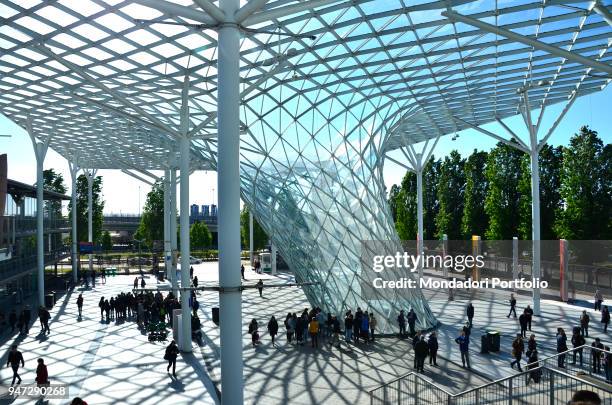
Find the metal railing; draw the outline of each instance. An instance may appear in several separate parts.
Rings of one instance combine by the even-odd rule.
[[[579,347],[573,348],[563,352],[538,360],[539,365],[545,367],[562,371],[571,375],[586,375],[599,380],[605,381],[605,373],[604,356],[609,352],[586,344]],[[563,367],[559,366],[563,363]]]
[[[37,264],[37,259],[35,254],[34,254],[23,257],[18,257],[3,261],[0,261],[0,282],[19,274],[36,268]],[[67,246],[50,252],[45,252],[44,259],[45,266],[46,265],[53,263],[70,256],[70,250]]]
[[[411,372],[370,391],[370,405],[434,404],[459,405],[501,404],[510,405],[514,404],[547,405],[565,404],[570,400],[574,392],[578,390],[589,390],[595,392],[603,399],[612,397],[612,385],[606,384],[603,376],[595,373],[588,374],[593,378],[586,379],[586,370],[570,369],[559,370],[556,366],[559,356],[565,355],[567,360],[574,351],[582,348],[585,352],[594,348],[586,345],[579,348],[572,349],[543,359],[536,364],[531,364],[531,369],[455,394],[426,379],[422,375]],[[593,349],[600,355],[606,352],[599,349]],[[587,368],[592,367],[591,362]]]

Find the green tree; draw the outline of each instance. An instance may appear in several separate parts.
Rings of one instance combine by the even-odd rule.
[[[201,250],[210,246],[212,242],[212,236],[205,222],[201,221],[195,221],[190,228],[190,245],[192,250]]]
[[[464,168],[466,182],[464,196],[464,205],[461,224],[461,233],[464,239],[470,239],[472,235],[479,235],[484,236],[488,225],[488,219],[485,210],[485,201],[488,185],[485,174],[485,170],[488,153],[487,152],[475,150],[467,159]]]
[[[609,143],[604,149],[603,144],[596,131],[584,125],[577,134],[570,139],[569,147],[564,148],[562,165],[560,194],[563,199],[564,205],[558,209],[555,229],[560,238],[580,240],[610,239],[612,226],[611,205],[612,197],[610,193],[611,167],[610,158],[612,154]]]
[[[264,248],[269,240],[268,236],[258,222],[254,216],[253,221],[253,250],[260,250]],[[240,214],[241,232],[241,236],[242,244],[245,248],[249,248],[249,212],[248,208],[245,204]]]
[[[521,161],[524,153],[504,143],[498,143],[495,148],[490,151],[487,158],[485,176],[489,185],[485,200],[485,211],[489,219],[488,227],[484,234],[487,240],[508,240],[517,235],[518,228],[519,202],[519,192],[518,185],[521,172]]]
[[[62,174],[58,173],[53,169],[48,169],[43,171],[43,188],[46,190],[53,191],[61,194],[65,194],[67,190]],[[62,214],[61,201],[53,200],[45,200],[45,212],[49,218],[61,218]]]
[[[398,185],[395,184],[391,187],[388,198],[388,203],[391,215],[394,222],[394,224],[397,220],[397,196],[399,193],[401,189]]]
[[[78,241],[88,241],[88,184],[87,177],[83,174],[78,176],[76,183],[77,205],[76,209],[77,221],[77,237]],[[97,176],[94,180],[92,186],[92,221],[93,239],[94,243],[100,243],[102,234],[103,215],[104,203],[101,196],[103,179],[102,176]],[[69,203],[69,218],[72,218],[72,203]]]
[[[164,240],[164,236],[163,232],[164,226],[164,201],[163,180],[156,181],[151,190],[147,195],[144,207],[142,211],[141,220],[135,236],[136,239],[145,241],[146,245],[152,246],[154,240]]]
[[[423,170],[423,232],[424,230],[423,240],[434,238],[437,231],[436,220],[440,207],[438,196],[438,187],[442,163],[440,159],[436,159],[433,155],[426,164]],[[410,239],[416,239],[416,230],[413,235]],[[416,182],[415,184],[415,205],[416,203]]]
[[[410,240],[416,238],[417,228],[417,209],[416,186],[416,175],[414,172],[408,171],[404,176],[401,183],[400,190],[397,194],[395,203],[397,212],[397,219],[395,223],[396,230],[400,239],[403,240]]]
[[[437,187],[437,198],[439,202],[439,209],[435,219],[437,231],[435,235],[438,239],[442,238],[443,234],[446,234],[450,240],[457,240],[461,238],[461,222],[463,214],[464,206],[465,176],[464,167],[465,161],[457,151],[453,150],[444,160],[441,164]]]
[[[104,231],[102,235],[102,238],[101,243],[103,251],[107,253],[111,250],[113,245],[112,243],[112,239],[109,231]]]

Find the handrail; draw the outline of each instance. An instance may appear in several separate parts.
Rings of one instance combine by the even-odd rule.
[[[573,379],[577,380],[592,387],[612,393],[612,390],[576,376],[549,366],[544,363],[561,355],[566,355],[569,353],[587,348],[604,353],[608,353],[606,351],[586,344],[581,346],[550,356],[529,364],[527,366],[540,363],[539,366],[508,376],[496,380],[458,393],[452,393],[434,383],[424,378],[418,373],[412,372],[405,374],[383,384],[369,391],[370,397],[373,398],[376,391],[387,387],[401,380],[405,380],[411,376],[415,377],[429,385],[433,389],[435,389],[447,395],[448,398],[457,398],[481,390],[485,389],[490,386],[503,384],[506,382],[528,374],[538,370],[545,370]]]
[[[557,353],[548,357],[546,357],[537,361],[532,363],[528,363],[527,366],[531,365],[531,364],[543,362],[556,358],[562,355],[566,355],[570,353],[588,348],[588,349],[598,351],[604,353],[610,353],[604,349],[600,349],[587,344],[585,344],[578,347],[575,347],[567,350],[563,352]]]

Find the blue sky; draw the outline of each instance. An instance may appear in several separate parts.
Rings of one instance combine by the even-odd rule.
[[[566,145],[572,135],[578,131],[581,126],[586,124],[598,131],[605,144],[612,142],[612,121],[610,117],[612,110],[612,89],[608,86],[604,91],[578,99],[549,140],[552,145]],[[7,153],[9,178],[32,184],[35,180],[35,159],[30,140],[25,131],[4,117],[0,115],[0,134],[11,134],[10,138],[0,137],[0,153]],[[104,176],[104,194],[106,201],[106,212],[137,213],[150,187],[118,171],[105,170],[99,173]],[[457,140],[453,141],[449,135],[440,140],[434,153],[435,156],[444,156],[455,148],[463,155],[469,155],[474,149],[488,150],[494,146],[496,141],[473,130],[461,131]],[[190,200],[199,204],[216,203],[216,173],[203,171],[194,173],[190,179]],[[63,174],[68,184],[69,176],[67,162],[57,153],[50,151],[45,161],[44,168],[53,168]],[[400,182],[406,170],[387,160],[384,175],[387,188]],[[541,131],[545,133],[562,109],[562,104],[547,108]],[[526,130],[520,115],[506,120],[507,124],[525,140]],[[494,132],[499,130],[498,125],[491,125],[486,127]]]

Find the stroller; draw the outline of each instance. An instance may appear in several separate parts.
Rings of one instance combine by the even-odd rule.
[[[166,341],[167,339],[168,333],[166,329],[166,324],[163,322],[158,322],[156,323],[149,323],[148,330],[149,331],[148,338],[149,342],[160,341]]]

